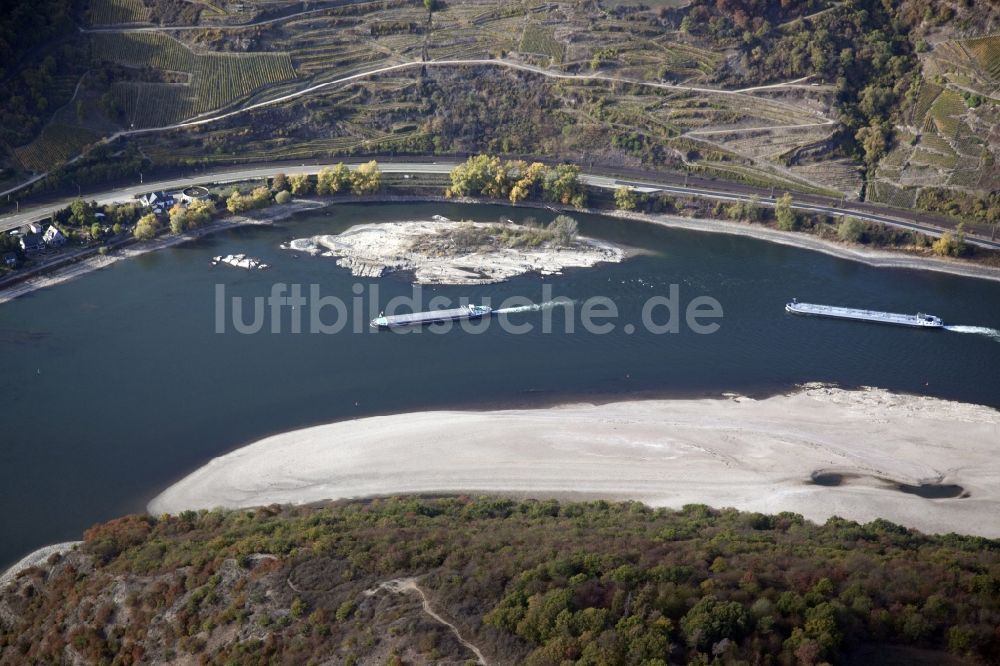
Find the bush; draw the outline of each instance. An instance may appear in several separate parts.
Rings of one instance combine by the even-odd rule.
[[[282,190],[275,195],[275,203],[283,205],[288,203],[291,201],[292,197],[290,192],[286,190]]]
[[[552,232],[556,242],[562,245],[569,245],[575,240],[578,232],[578,224],[576,220],[566,215],[558,215],[548,226],[548,231]]]
[[[866,226],[864,222],[854,217],[846,216],[838,226],[837,233],[839,238],[844,241],[865,243],[866,235]]]

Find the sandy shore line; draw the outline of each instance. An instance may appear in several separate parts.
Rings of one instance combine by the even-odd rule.
[[[441,411],[374,417],[313,427],[267,438],[215,459],[163,492],[147,507],[152,514],[215,507],[233,508],[401,493],[466,492],[510,492],[535,496],[574,494],[635,499],[656,506],[678,507],[690,502],[772,513],[792,510],[820,523],[834,514],[863,523],[880,517],[927,532],[959,532],[1000,538],[1000,412],[991,408],[871,389],[854,391],[811,385],[796,393],[759,400],[747,398],[629,401],[601,405],[577,404],[546,409],[475,412]],[[899,485],[952,484],[962,496],[933,500],[899,490]]]
[[[81,541],[69,541],[45,546],[30,553],[11,566],[0,575],[0,588],[4,587],[16,577],[18,573],[30,567],[44,563],[51,555],[58,553],[63,553],[71,550],[84,542]]]
[[[858,245],[850,245],[819,238],[803,232],[787,232],[757,224],[745,223],[705,218],[691,218],[671,215],[641,214],[619,211],[596,211],[592,213],[627,219],[648,222],[672,228],[742,236],[814,251],[880,268],[891,268],[932,271],[957,275],[964,277],[1000,281],[1000,268],[970,263],[962,260],[908,255],[901,252],[873,249]]]

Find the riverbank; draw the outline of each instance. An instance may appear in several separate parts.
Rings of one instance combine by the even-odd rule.
[[[148,505],[151,514],[217,507],[233,508],[401,493],[509,492],[540,497],[567,494],[634,499],[655,506],[678,507],[691,502],[769,513],[793,511],[820,523],[834,515],[861,522],[882,518],[927,532],[958,532],[1000,538],[1000,412],[991,408],[872,389],[852,391],[810,384],[795,393],[756,400],[740,396],[712,399],[628,401],[601,405],[577,404],[544,409],[473,412],[437,411],[366,418],[303,429],[264,439],[215,459],[165,490]]]
[[[816,237],[805,232],[782,231],[759,224],[704,218],[693,218],[671,215],[647,214],[618,211],[595,211],[588,212],[625,219],[653,223],[672,228],[743,236],[818,252],[879,268],[887,268],[934,271],[972,278],[1000,281],[1000,268],[954,259],[913,255],[900,251],[874,249],[858,244],[843,243]]]
[[[108,254],[101,254],[95,250],[91,255],[62,266],[15,283],[9,287],[0,291],[0,304],[44,288],[54,286],[115,264],[120,261],[172,247],[221,231],[249,225],[271,224],[308,210],[324,207],[328,204],[319,201],[303,199],[292,203],[281,206],[277,205],[245,214],[228,216],[196,229],[178,235],[166,234],[150,241],[126,243]]]
[[[127,246],[107,255],[96,254],[67,266],[16,283],[0,292],[0,304],[39,289],[55,285],[106,267],[121,260],[167,248],[220,231],[250,224],[270,224],[293,216],[298,213],[341,203],[432,203],[436,202],[482,204],[554,210],[570,214],[584,213],[650,223],[672,228],[742,236],[814,251],[876,267],[931,271],[985,280],[1000,281],[1000,267],[980,265],[953,259],[908,255],[899,251],[876,250],[859,245],[850,245],[819,238],[802,232],[787,232],[756,224],[714,219],[596,209],[576,209],[569,206],[556,206],[543,202],[522,202],[515,204],[497,200],[466,198],[457,199],[440,196],[381,195],[361,197],[335,196],[304,199],[238,216],[231,216],[196,230],[175,236],[163,236],[153,241]]]
[[[83,543],[82,541],[71,541],[44,546],[34,551],[23,557],[0,574],[0,589],[4,588],[22,571],[30,567],[40,565],[46,562],[48,558],[55,554],[60,554],[72,550]]]

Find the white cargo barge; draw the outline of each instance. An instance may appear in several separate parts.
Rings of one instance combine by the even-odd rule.
[[[807,303],[799,303],[795,298],[784,306],[787,312],[798,314],[881,323],[920,328],[942,328],[944,324],[941,318],[929,314],[919,313],[912,315],[842,307]]]
[[[370,322],[371,328],[386,329],[400,327],[426,325],[451,321],[478,319],[491,314],[492,310],[489,306],[467,305],[459,308],[436,310],[396,315],[387,315],[381,314]]]

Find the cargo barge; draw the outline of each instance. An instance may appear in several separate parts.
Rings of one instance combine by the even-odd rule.
[[[800,303],[795,299],[785,305],[785,310],[790,313],[879,323],[921,328],[941,328],[945,325],[940,317],[922,313],[913,315],[816,304]]]
[[[437,310],[395,315],[386,315],[382,313],[377,317],[371,320],[370,327],[378,329],[386,329],[400,327],[427,325],[452,321],[480,319],[492,313],[492,309],[488,306],[474,305],[468,305],[458,308]]]

